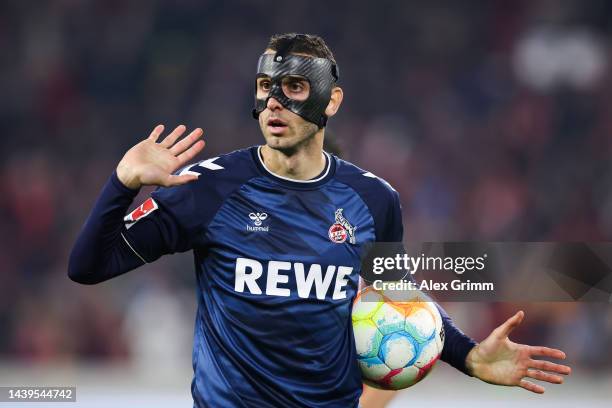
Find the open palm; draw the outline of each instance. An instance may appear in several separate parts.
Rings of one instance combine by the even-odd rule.
[[[532,357],[545,357],[557,359],[565,359],[565,353],[560,350],[539,346],[532,346],[514,343],[508,337],[511,331],[521,323],[524,317],[524,312],[520,311],[496,329],[482,342],[471,350],[466,359],[466,364],[471,374],[486,382],[499,385],[518,386],[535,393],[542,393],[546,390],[541,386],[525,379],[526,377],[551,383],[559,384],[563,382],[563,377],[557,374],[569,375],[571,371],[571,367],[542,360],[535,359]]]
[[[183,125],[178,126],[159,143],[157,141],[164,129],[164,125],[159,125],[154,128],[149,137],[131,148],[124,156],[117,167],[117,176],[122,183],[129,188],[136,189],[144,185],[169,186],[180,185],[194,180],[198,177],[192,174],[178,175],[173,174],[176,170],[185,165],[191,160],[203,149],[205,144],[203,140],[198,140],[203,134],[202,129],[198,128],[181,140],[177,141],[187,128]]]

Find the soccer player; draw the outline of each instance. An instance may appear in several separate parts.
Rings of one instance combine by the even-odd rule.
[[[357,407],[362,388],[351,327],[351,308],[359,283],[360,256],[369,242],[402,242],[403,236],[401,209],[397,192],[378,177],[322,150],[326,121],[338,111],[344,95],[337,83],[339,71],[331,51],[319,36],[289,34],[273,36],[258,64],[254,116],[258,121],[266,143],[187,165],[204,147],[199,127],[179,141],[186,128],[181,125],[160,140],[165,127],[158,125],[150,135],[127,152],[103,189],[71,252],[68,275],[76,282],[90,284],[102,282],[174,252],[193,250],[198,288],[198,307],[194,331],[192,396],[196,407]],[[442,313],[446,338],[442,359],[462,371],[492,383],[518,385],[538,392],[541,387],[521,379],[527,377],[561,383],[561,377],[541,370],[569,373],[568,367],[530,359],[534,355],[564,358],[562,351],[518,345],[507,341],[507,333],[523,319],[520,312],[479,345],[456,328],[449,317]],[[142,185],[161,186],[144,203],[126,215],[131,202]]]

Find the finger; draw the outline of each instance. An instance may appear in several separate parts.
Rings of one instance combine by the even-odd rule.
[[[159,137],[163,131],[164,129],[164,125],[160,124],[153,129],[153,130],[149,136],[148,139],[154,142],[156,142]]]
[[[502,339],[507,337],[522,321],[524,317],[524,311],[518,311],[515,315],[511,317],[493,331],[497,338]]]
[[[526,375],[531,378],[551,383],[558,384],[563,383],[563,377],[558,375],[545,372],[538,370],[528,369]]]
[[[170,148],[170,152],[174,155],[178,155],[186,150],[197,140],[202,136],[203,132],[202,128],[197,128],[194,130],[183,139]]]
[[[166,187],[175,186],[185,184],[194,181],[198,179],[198,175],[192,174],[185,174],[183,175],[169,175],[166,179],[164,183],[165,188]]]
[[[544,393],[545,389],[543,386],[539,385],[523,379],[519,382],[519,386],[527,390],[535,393],[542,394]]]
[[[529,349],[531,356],[544,356],[557,359],[565,359],[566,357],[565,353],[560,350],[547,347],[539,346],[530,346],[530,349]]]
[[[160,144],[162,146],[168,148],[173,145],[180,136],[185,132],[186,128],[187,127],[183,125],[179,125],[167,136],[164,138]]]
[[[205,141],[201,140],[193,144],[189,149],[177,156],[177,158],[179,161],[179,167],[187,163],[193,159],[197,154],[201,152],[205,145]]]
[[[553,363],[548,361],[540,360],[530,360],[529,367],[557,373],[565,375],[569,375],[571,373],[571,369],[569,366]]]

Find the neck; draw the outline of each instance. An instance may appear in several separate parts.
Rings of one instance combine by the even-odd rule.
[[[261,148],[261,152],[263,160],[267,168],[276,175],[297,180],[308,180],[313,178],[320,174],[324,169],[326,160],[323,154],[323,132],[318,132],[315,136],[295,150],[288,151],[273,149],[266,145]]]

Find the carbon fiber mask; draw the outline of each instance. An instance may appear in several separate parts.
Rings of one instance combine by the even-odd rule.
[[[327,117],[324,112],[330,100],[332,89],[338,79],[338,68],[330,59],[310,57],[289,54],[290,49],[278,51],[274,54],[263,54],[259,59],[257,69],[257,78],[265,76],[270,78],[272,84],[266,99],[255,99],[255,107],[253,114],[255,120],[266,107],[269,99],[273,97],[284,107],[308,121],[314,123],[320,128],[325,127],[327,121]],[[292,99],[285,95],[282,88],[282,79],[289,76],[297,76],[305,78],[309,82],[310,90],[307,99],[300,101]]]

